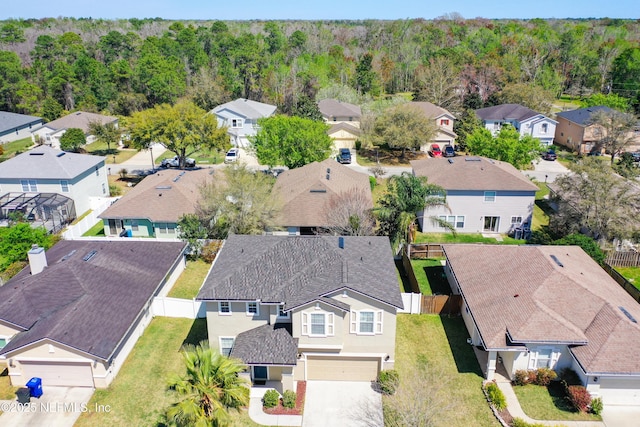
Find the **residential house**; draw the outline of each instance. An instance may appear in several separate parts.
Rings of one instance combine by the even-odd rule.
[[[245,148],[250,145],[248,137],[256,135],[258,128],[258,119],[274,116],[277,106],[241,98],[232,101],[215,107],[210,113],[214,114],[217,118],[219,126],[226,126],[233,146]]]
[[[100,198],[109,197],[109,188],[105,163],[105,157],[59,151],[47,146],[38,146],[26,152],[0,163],[0,190],[3,195],[0,207],[4,216],[9,211],[20,211],[29,216],[31,211],[40,199],[45,199],[54,195],[59,195],[72,200],[74,206],[73,211],[61,212],[56,212],[46,209],[41,215],[42,219],[49,220],[51,215],[59,214],[71,220],[91,209],[92,200]]]
[[[523,136],[528,135],[540,140],[541,144],[546,145],[551,145],[554,140],[555,131],[557,123],[556,121],[540,113],[518,104],[503,104],[475,110],[477,117],[482,121],[484,126],[491,131],[494,136],[498,134],[504,124],[508,124],[514,127]]]
[[[209,342],[222,353],[242,360],[248,369],[246,374],[253,382],[276,381],[285,390],[295,389],[294,382],[307,380],[374,381],[380,370],[393,368],[395,353],[396,312],[403,307],[390,244],[387,237],[377,236],[358,237],[308,236],[232,235],[224,243],[197,297],[206,303]]]
[[[598,144],[603,135],[603,131],[602,127],[592,124],[592,114],[602,111],[606,113],[610,113],[614,110],[606,106],[592,106],[592,107],[560,112],[556,115],[558,122],[555,132],[555,141],[556,143],[567,147],[581,154],[586,154],[592,151],[602,151]],[[640,150],[640,124],[632,132],[633,134],[629,136],[631,140],[629,145],[626,149],[626,151]]]
[[[411,162],[414,175],[427,177],[429,183],[435,184],[445,189],[447,207],[435,207],[418,213],[418,218],[421,229],[426,232],[441,232],[447,230],[429,218],[435,217],[448,222],[459,233],[509,233],[530,228],[537,187],[509,163],[480,157],[467,156],[452,158],[430,158]]]
[[[559,372],[564,368],[570,368],[577,372],[583,384],[592,395],[602,397],[605,408],[614,405],[640,405],[640,306],[630,295],[578,246],[530,246],[461,244],[442,246],[447,260],[445,271],[453,292],[462,296],[461,313],[486,378],[492,380],[497,369],[503,369],[512,380],[516,371],[549,368]]]
[[[429,141],[426,141],[421,145],[420,150],[424,152],[430,152],[432,144],[438,144],[441,149],[446,145],[455,146],[455,139],[457,135],[453,130],[455,116],[447,110],[429,102],[411,102],[409,105],[415,106],[429,118],[435,121],[436,129],[436,133],[433,139]]]
[[[30,267],[25,268],[0,289],[0,356],[6,359],[11,381],[14,386],[24,386],[31,377],[40,377],[45,386],[90,387],[105,388],[112,382],[129,353],[153,317],[151,306],[153,296],[166,294],[185,267],[184,252],[187,244],[180,242],[133,241],[108,241],[104,240],[61,241],[46,252],[37,247],[28,252]]]
[[[0,144],[31,137],[31,130],[40,126],[45,122],[42,118],[33,116],[20,114],[9,112],[0,111]]]
[[[333,199],[353,191],[361,192],[367,202],[365,208],[372,209],[373,205],[369,176],[354,170],[331,159],[327,159],[321,162],[313,162],[302,167],[286,171],[279,175],[272,191],[282,204],[280,214],[276,221],[277,225],[287,230],[286,232],[291,235],[312,235],[328,225],[327,215],[330,203]]]
[[[341,148],[355,149],[355,142],[361,134],[360,125],[362,115],[361,108],[357,105],[339,101],[334,99],[325,99],[318,102],[318,107],[325,121],[330,127],[328,133],[334,142],[334,148],[337,152]]]
[[[34,139],[39,141],[56,149],[60,149],[60,137],[65,133],[67,129],[74,128],[82,129],[86,137],[87,145],[95,141],[95,137],[90,134],[89,123],[100,123],[102,126],[108,123],[112,123],[117,126],[118,124],[118,118],[113,116],[108,116],[100,114],[79,111],[74,112],[45,124],[40,127],[35,129],[31,132]]]
[[[214,169],[205,169],[184,171],[168,169],[159,171],[146,177],[125,195],[98,216],[103,220],[105,236],[115,236],[124,235],[131,237],[177,238],[177,224],[182,215],[195,213],[197,201],[200,197],[200,188],[208,179],[212,179]]]

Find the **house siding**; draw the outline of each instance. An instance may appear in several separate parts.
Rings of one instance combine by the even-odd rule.
[[[44,122],[43,120],[39,120],[31,123],[26,124],[0,132],[0,144],[3,144],[14,141],[31,137],[33,128],[34,129],[41,126]]]
[[[456,228],[456,232],[467,233],[480,233],[484,231],[484,216],[500,217],[498,233],[507,233],[512,230],[511,216],[521,216],[523,222],[531,223],[531,219],[535,198],[535,191],[496,191],[495,202],[484,202],[484,191],[447,190],[447,202],[449,209],[442,207],[433,208],[417,213],[422,232],[442,232],[446,230],[428,219],[429,217],[443,215],[452,216],[464,216],[464,228]]]
[[[250,316],[246,315],[246,306],[245,302],[231,302],[231,315],[221,315],[218,311],[218,302],[206,301],[206,315],[207,321],[209,342],[213,348],[219,349],[219,337],[236,337],[239,333],[244,332],[269,323],[271,307],[276,307],[274,306],[265,305],[259,304],[259,316]]]

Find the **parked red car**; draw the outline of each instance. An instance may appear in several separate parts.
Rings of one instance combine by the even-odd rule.
[[[431,147],[429,154],[433,157],[442,157],[443,155],[443,154],[438,144],[432,144]]]

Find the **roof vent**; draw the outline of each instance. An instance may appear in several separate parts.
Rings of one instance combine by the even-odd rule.
[[[330,174],[327,174],[326,177],[327,180],[330,180]]]
[[[57,154],[56,157],[61,157],[65,155],[67,153],[63,151],[63,152]]]
[[[326,189],[311,189],[310,192],[313,193],[326,193]]]
[[[468,156],[470,157],[465,157],[465,161],[470,162],[475,162],[475,161],[479,162],[481,159],[478,157],[472,156]]]
[[[551,259],[560,267],[564,267],[563,263],[554,255],[550,255]]]
[[[327,168],[326,173],[329,174],[331,173],[331,169],[329,168]]]
[[[30,152],[32,153],[28,153],[32,156],[42,156],[46,153],[40,152]]]
[[[72,250],[71,252],[66,255],[62,258],[61,258],[60,262],[66,261],[68,259],[76,253],[76,250]]]
[[[339,237],[338,241],[339,247],[339,248],[344,249],[344,237]]]
[[[452,164],[454,163],[454,160],[451,158],[449,158],[448,161],[451,165]]]
[[[169,185],[164,185],[166,186],[156,186],[155,188],[158,190],[167,190],[173,188]]]
[[[180,174],[173,179],[173,182],[177,182],[185,173],[185,171],[182,171]],[[170,186],[169,188],[171,188]]]
[[[97,251],[95,250],[93,250],[91,251],[83,257],[83,261],[88,261],[92,259],[97,253]]]
[[[619,307],[619,308],[626,316],[630,321],[634,323],[638,323],[637,321],[624,307],[620,306]]]
[[[78,116],[81,115],[81,112],[78,112],[74,115]]]

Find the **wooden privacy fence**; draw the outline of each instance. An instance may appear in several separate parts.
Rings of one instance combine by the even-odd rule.
[[[414,259],[439,258],[444,257],[444,253],[442,249],[441,244],[433,243],[429,243],[427,244],[412,244],[408,245],[409,258]]]
[[[611,266],[620,267],[636,267],[640,266],[640,252],[632,251],[607,251],[605,262]]]
[[[411,291],[414,293],[421,293],[417,279],[410,260],[406,250],[402,250],[402,264],[406,274],[411,287]]]
[[[461,295],[422,295],[422,301],[421,314],[437,314],[458,315],[460,314],[461,300]]]
[[[631,295],[636,301],[640,303],[640,291],[631,283],[618,272],[610,265],[606,262],[603,267],[607,273]]]

